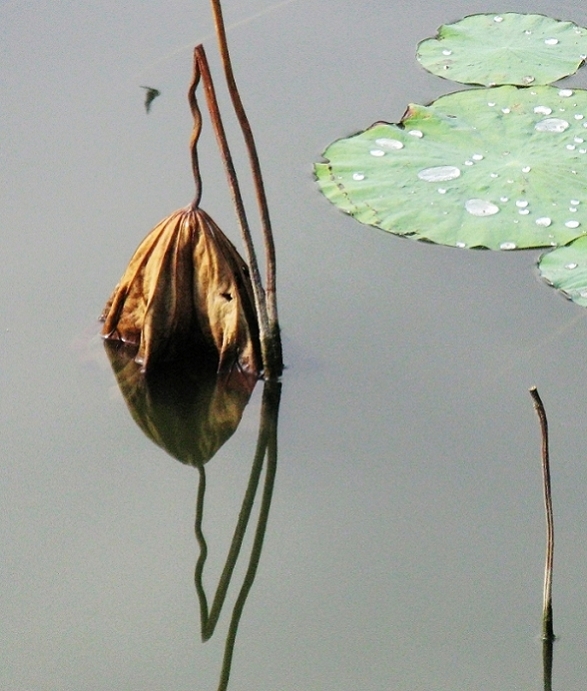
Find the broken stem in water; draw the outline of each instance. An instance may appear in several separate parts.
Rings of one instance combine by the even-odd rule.
[[[541,453],[542,459],[544,498],[546,521],[546,552],[543,597],[542,636],[543,641],[553,641],[555,637],[553,629],[552,590],[552,585],[554,550],[554,528],[551,489],[548,438],[548,424],[545,409],[536,387],[532,387],[529,391],[540,422],[542,439]]]
[[[267,343],[261,343],[267,379],[279,378],[283,370],[281,342],[276,299],[276,254],[268,206],[259,159],[252,131],[236,83],[229,52],[220,0],[211,0],[217,37],[228,89],[243,135],[249,158],[261,220],[266,256],[266,311],[269,331]]]

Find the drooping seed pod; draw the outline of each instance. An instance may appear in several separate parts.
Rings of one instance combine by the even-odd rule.
[[[259,373],[261,366],[258,327],[248,269],[235,247],[206,212],[192,205],[175,212],[158,224],[140,244],[104,309],[100,319],[104,322],[102,334],[106,339],[119,340],[137,347],[136,361],[141,363],[143,371],[149,371],[157,361],[189,356],[203,366],[213,365],[219,371],[226,371],[237,366],[247,372]]]

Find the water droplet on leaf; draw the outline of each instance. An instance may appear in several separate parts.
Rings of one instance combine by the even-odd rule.
[[[536,225],[543,227],[549,227],[552,223],[552,222],[551,218],[547,217],[541,217],[535,220]]]
[[[534,113],[539,114],[545,115],[549,115],[552,113],[552,109],[546,106],[536,106],[534,109]]]
[[[516,249],[516,244],[513,242],[504,242],[500,244],[500,249],[505,250],[511,250]]]
[[[471,215],[478,216],[490,216],[498,213],[500,209],[497,205],[489,201],[481,199],[468,199],[465,204],[465,208]]]
[[[545,39],[544,43],[547,45],[552,46],[556,45],[559,43],[558,39],[554,38],[547,38],[549,39]]]
[[[389,138],[381,138],[376,140],[377,145],[385,149],[394,150],[399,150],[404,148],[404,144],[400,141],[395,139]]]
[[[569,127],[569,123],[565,120],[557,118],[547,118],[535,124],[535,130],[541,132],[545,132],[562,133]]]
[[[580,226],[580,222],[578,221],[572,220],[568,220],[570,221],[566,221],[564,225],[568,228],[573,229],[577,228]]]
[[[435,167],[428,168],[421,170],[418,174],[418,178],[428,182],[439,182],[451,180],[458,178],[461,174],[461,172],[459,168],[455,166],[437,166]]]

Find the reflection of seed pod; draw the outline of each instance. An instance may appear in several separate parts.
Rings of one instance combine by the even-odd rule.
[[[206,463],[235,432],[256,383],[256,377],[237,370],[219,375],[212,371],[178,363],[163,363],[145,375],[126,348],[118,342],[106,340],[106,351],[120,388],[132,417],[148,438],[183,463],[196,466]]]
[[[248,268],[234,246],[209,216],[200,209],[189,206],[174,213],[159,223],[140,244],[104,309],[100,319],[104,322],[102,333],[105,338],[133,344],[138,348],[136,358],[146,372],[159,360],[170,360],[187,354],[203,364],[210,363],[220,371],[228,370],[237,364],[244,370],[257,373],[260,369],[258,329]]]

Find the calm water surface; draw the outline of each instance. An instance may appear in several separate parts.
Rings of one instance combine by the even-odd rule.
[[[279,454],[271,508],[259,567],[240,622],[229,688],[238,691],[543,689],[540,628],[543,533],[538,427],[527,389],[537,384],[549,412],[557,537],[554,592],[555,632],[554,687],[571,691],[585,689],[587,547],[586,314],[539,283],[533,270],[538,253],[463,252],[407,241],[362,226],[334,210],[317,191],[310,168],[327,144],[380,120],[398,121],[409,102],[425,103],[457,87],[420,70],[414,58],[416,44],[442,24],[473,12],[533,11],[587,24],[583,2],[461,1],[286,2],[268,13],[269,0],[225,0],[225,11],[239,84],[257,136],[277,235],[280,307],[287,359],[279,421]],[[138,242],[159,220],[192,199],[187,143],[191,124],[185,97],[193,44],[204,39],[218,75],[209,9],[204,1],[18,3],[7,0],[0,9],[3,32],[1,352],[0,399],[2,558],[0,687],[9,691],[214,690],[218,687],[225,639],[253,539],[249,531],[215,634],[203,644],[193,570],[200,551],[193,531],[199,471],[173,459],[145,436],[130,415],[100,344],[93,341],[98,313]],[[203,527],[209,551],[202,581],[210,599],[218,584],[251,471],[263,388],[258,385],[235,433],[208,465]],[[236,240],[235,224],[211,136],[202,148],[205,182],[203,205]],[[147,118],[142,107],[143,83],[162,90]],[[585,72],[566,83],[586,87]]]

